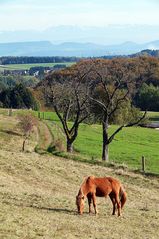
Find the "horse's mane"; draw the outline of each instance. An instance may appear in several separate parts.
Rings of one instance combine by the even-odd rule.
[[[78,195],[84,195],[83,192],[83,188],[86,182],[87,178],[85,178],[81,185],[79,190]]]
[[[92,176],[88,176],[90,177],[86,177],[82,183],[80,187],[78,195],[82,195],[80,194],[84,195],[83,190],[83,189],[88,181],[91,179],[94,179],[96,177]]]

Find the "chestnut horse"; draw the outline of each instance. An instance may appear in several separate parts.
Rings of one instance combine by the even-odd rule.
[[[108,194],[113,204],[113,211],[112,215],[115,215],[116,207],[117,204],[118,214],[119,217],[121,214],[121,210],[123,207],[126,201],[126,193],[123,188],[121,184],[117,179],[110,177],[97,178],[93,176],[89,176],[89,177],[85,179],[80,188],[77,196],[76,197],[76,203],[79,215],[80,214],[82,214],[84,209],[84,201],[87,196],[89,207],[89,213],[92,213],[91,206],[93,200],[94,211],[95,209],[95,214],[97,214],[98,213],[96,203],[96,196],[99,197],[107,197]]]

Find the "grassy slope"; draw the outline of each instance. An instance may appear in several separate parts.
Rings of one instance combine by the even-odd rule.
[[[148,178],[121,170],[122,169],[114,170],[97,166],[93,166],[47,155],[38,155],[32,151],[36,143],[32,140],[26,148],[30,147],[30,151],[27,153],[20,152],[22,139],[20,135],[15,135],[17,120],[13,117],[0,116],[0,189],[0,218],[1,222],[0,227],[0,238],[5,239],[10,239],[25,238],[30,239],[43,238],[47,239],[54,238],[58,239],[65,238],[73,239],[74,238],[81,238],[85,239],[92,238],[103,239],[107,238],[112,239],[141,239],[149,238],[158,239],[159,229],[159,178]],[[85,206],[85,212],[83,216],[76,215],[75,200],[75,196],[84,177],[90,174],[100,176],[110,175],[120,179],[123,183],[128,194],[128,200],[121,217],[111,216],[112,205],[109,199],[98,198],[97,202],[99,210],[99,216],[89,215],[87,212],[89,207]],[[10,133],[14,130],[14,134]]]
[[[115,139],[110,145],[109,151],[110,153],[110,160],[119,163],[123,163],[133,168],[137,169],[141,169],[141,158],[143,154],[146,159],[146,170],[153,172],[159,173],[159,132],[155,130],[136,127],[132,128],[125,128],[117,135]],[[88,126],[82,125],[80,131],[80,136],[77,140],[75,144],[76,148],[82,153],[99,158],[101,153],[102,145],[102,140],[101,135],[102,137],[101,126],[97,125]],[[111,126],[109,130],[110,133],[116,129],[116,126]]]

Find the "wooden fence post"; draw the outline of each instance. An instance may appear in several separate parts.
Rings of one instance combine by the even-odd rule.
[[[146,173],[145,172],[145,158],[146,157],[142,156],[142,172]]]
[[[8,111],[8,116],[12,116],[12,109],[11,107]]]

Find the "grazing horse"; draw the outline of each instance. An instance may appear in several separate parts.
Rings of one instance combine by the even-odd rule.
[[[121,210],[123,207],[126,201],[126,193],[123,188],[121,184],[118,180],[111,177],[109,177],[97,178],[93,176],[89,176],[89,177],[85,179],[80,188],[77,196],[76,197],[76,203],[79,215],[80,214],[82,214],[84,209],[84,201],[87,196],[89,207],[89,213],[92,213],[91,206],[93,200],[94,211],[95,209],[95,214],[97,214],[98,213],[96,203],[96,196],[99,197],[107,197],[108,194],[113,204],[113,211],[112,215],[115,215],[116,207],[117,204],[118,214],[119,217],[121,214]]]

